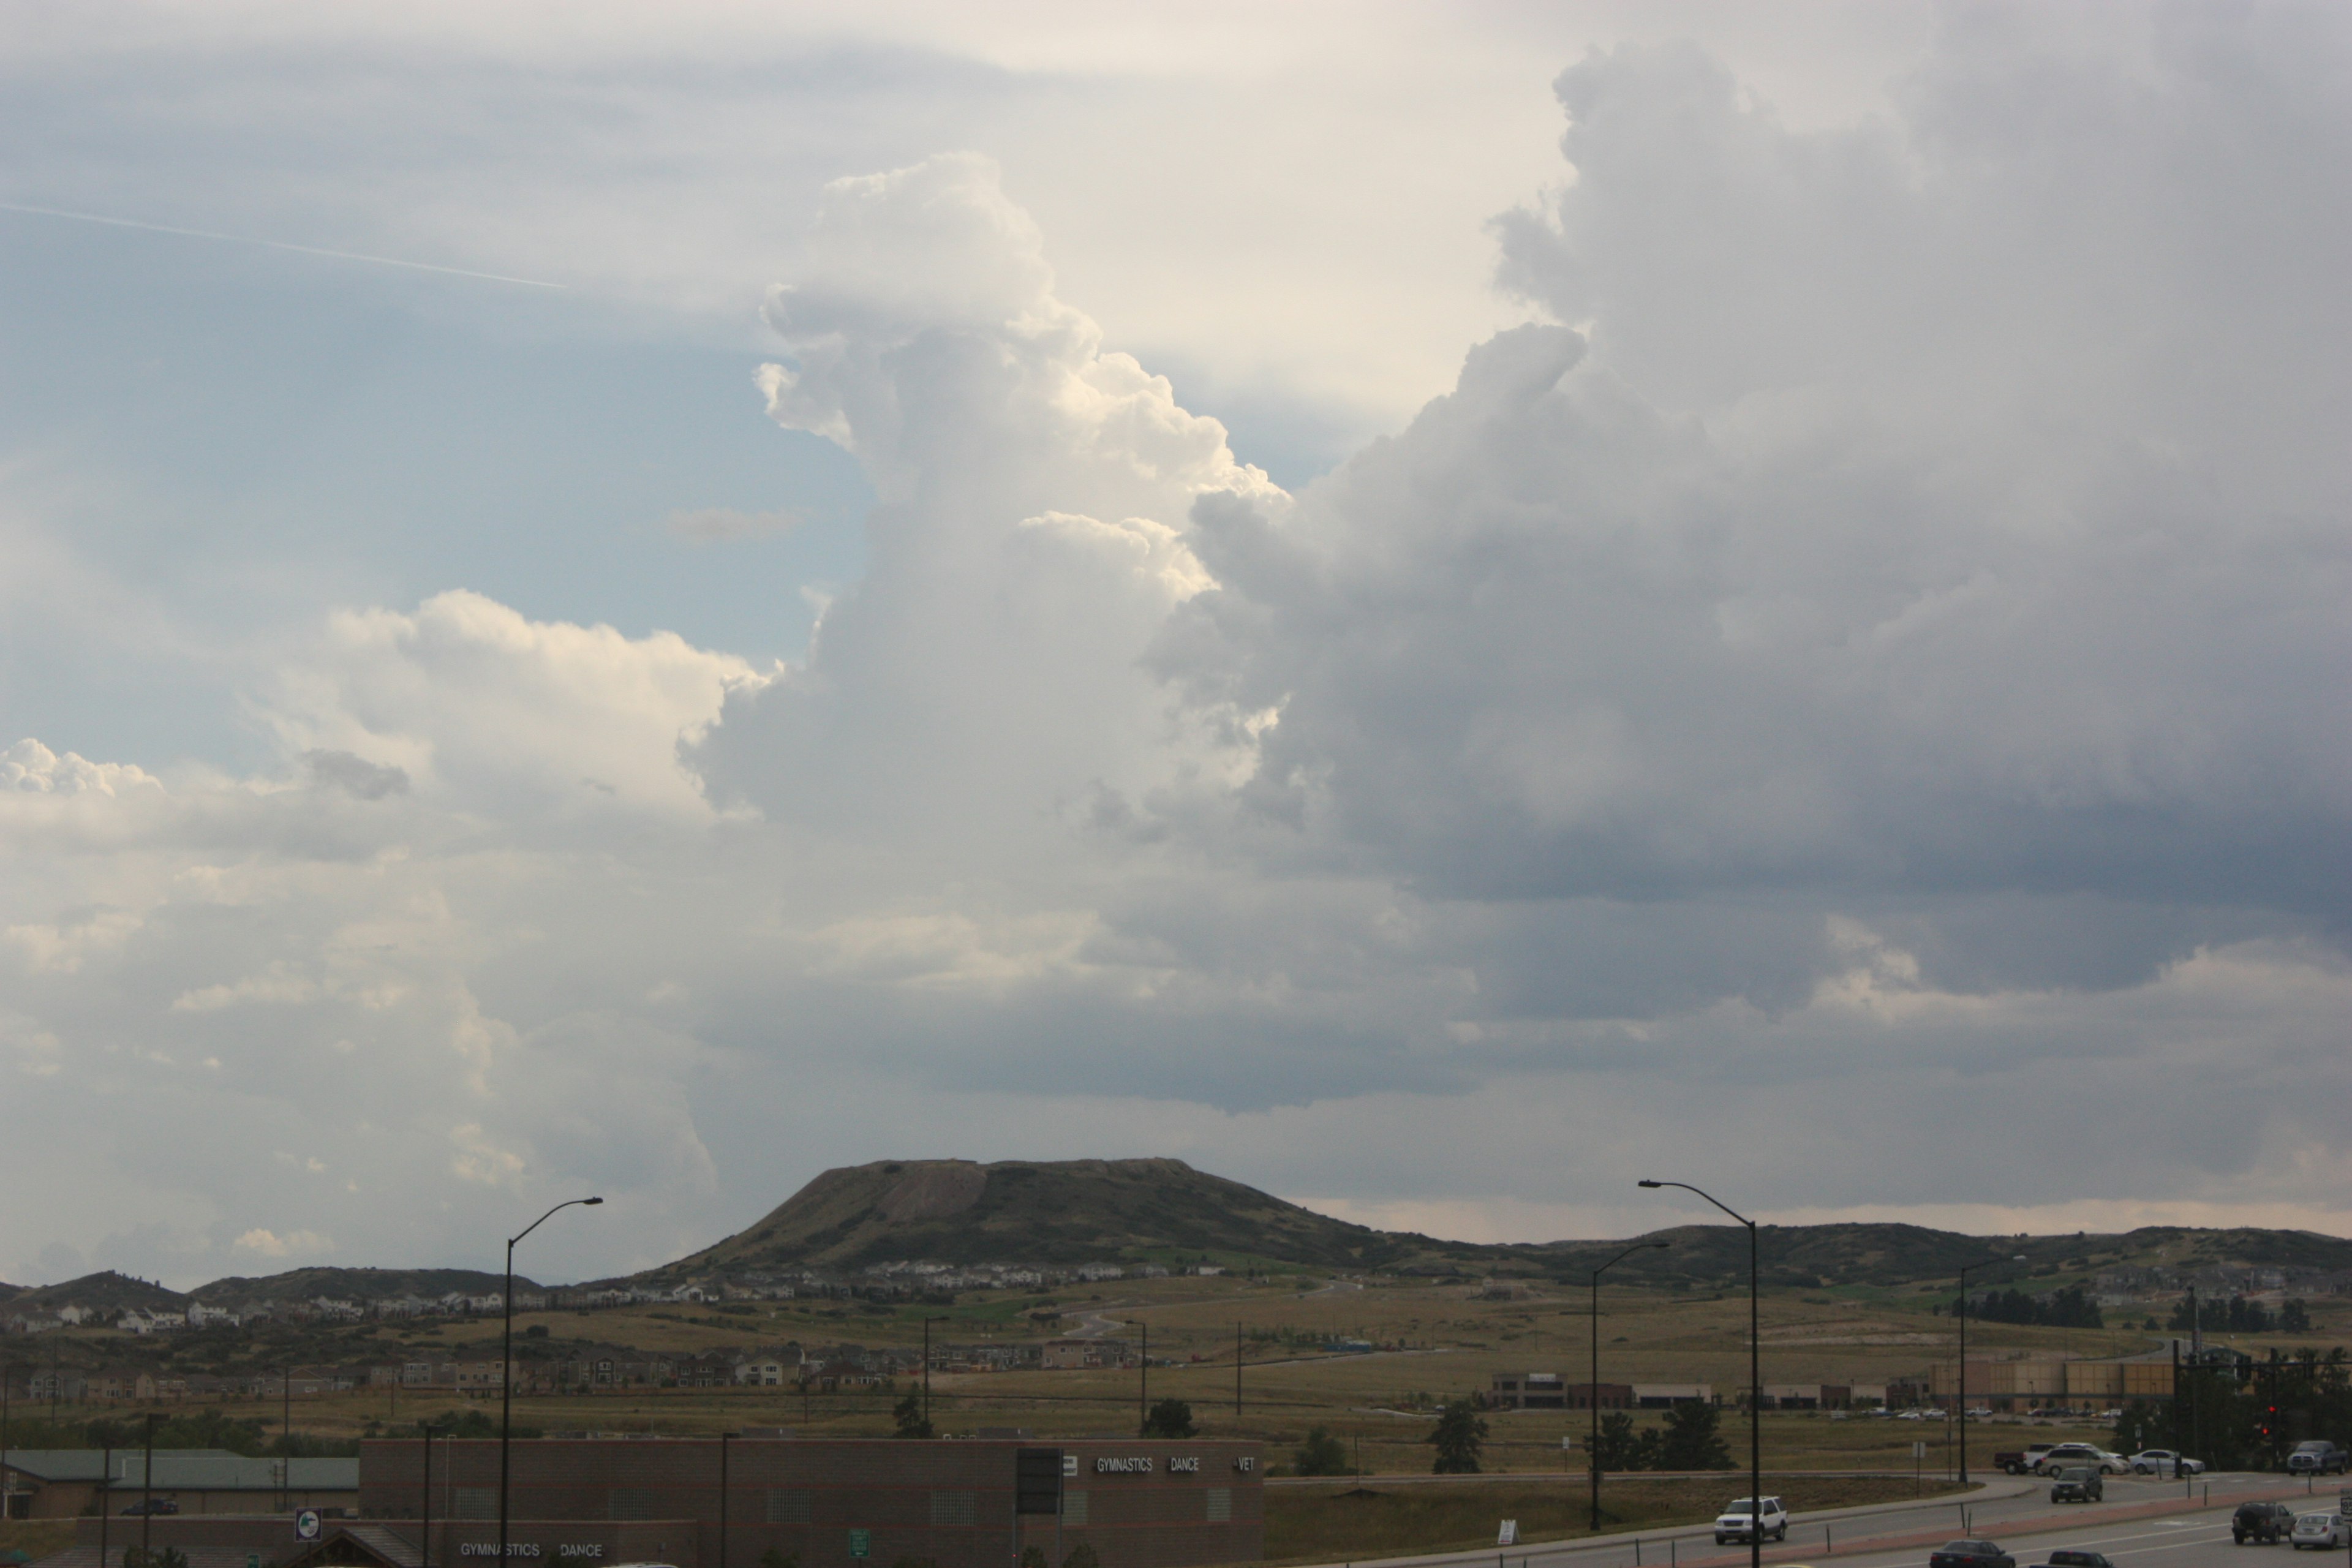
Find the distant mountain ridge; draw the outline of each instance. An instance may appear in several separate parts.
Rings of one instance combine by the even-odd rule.
[[[259,1278],[227,1277],[196,1288],[189,1297],[208,1306],[234,1307],[268,1300],[305,1301],[322,1297],[363,1302],[408,1297],[434,1300],[453,1293],[473,1296],[494,1294],[504,1289],[502,1273],[460,1268],[396,1268],[312,1267]],[[543,1288],[520,1275],[515,1278],[518,1292]]]
[[[1090,1263],[1275,1265],[1332,1272],[1511,1278],[1576,1284],[1634,1239],[1667,1242],[1615,1264],[1612,1279],[1659,1288],[1745,1287],[1748,1238],[1731,1224],[1677,1226],[1635,1238],[1487,1245],[1383,1231],[1334,1218],[1171,1158],[1055,1162],[887,1161],[825,1171],[751,1226],[677,1261],[604,1284],[667,1289],[697,1281],[813,1272],[843,1278],[889,1263],[1000,1264],[1069,1268]],[[1780,1289],[1950,1282],[1960,1266],[2024,1255],[2013,1278],[2084,1279],[2104,1270],[2159,1268],[2182,1276],[2266,1268],[2352,1276],[2352,1240],[2294,1229],[2145,1227],[2124,1234],[1977,1237],[1894,1222],[1759,1227],[1764,1281]],[[304,1268],[268,1277],[225,1277],[184,1293],[110,1270],[41,1288],[0,1287],[0,1312],[30,1316],[72,1307],[183,1312],[192,1303],[235,1309],[265,1302],[494,1295],[503,1277],[478,1269]]]
[[[827,1170],[752,1226],[697,1253],[614,1283],[659,1286],[751,1273],[854,1272],[892,1262],[1072,1266],[1091,1262],[1167,1262],[1199,1257],[1227,1266],[1254,1260],[1343,1271],[1543,1278],[1575,1283],[1625,1247],[1627,1240],[1479,1245],[1379,1230],[1333,1218],[1171,1159],[1052,1162],[888,1161]],[[2352,1240],[2305,1231],[2146,1227],[2126,1234],[1981,1237],[1895,1222],[1759,1227],[1759,1247],[1766,1283],[1788,1289],[1950,1280],[1961,1266],[2023,1254],[2021,1276],[2161,1265],[2177,1269],[2279,1268],[2330,1272],[2352,1270]],[[1746,1282],[1748,1238],[1736,1225],[1671,1226],[1637,1238],[1668,1243],[1622,1260],[1612,1276],[1622,1282],[1685,1287]]]

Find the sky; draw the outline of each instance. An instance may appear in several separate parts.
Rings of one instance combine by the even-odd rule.
[[[0,1280],[39,1284],[108,1267],[179,1285],[313,1264],[496,1267],[501,1239],[561,1198],[604,1195],[531,1237],[519,1266],[549,1280],[647,1268],[747,1225],[825,1167],[889,1158],[1178,1157],[1338,1215],[1479,1241],[1626,1235],[1714,1213],[1637,1178],[1684,1180],[1772,1222],[1890,1219],[1986,1232],[2249,1223],[2352,1235],[2352,13],[2332,5],[589,5],[104,2],[0,16],[0,1089],[19,1201],[0,1206]]]

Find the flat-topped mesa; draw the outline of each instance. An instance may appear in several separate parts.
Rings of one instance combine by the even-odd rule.
[[[1171,1159],[1052,1162],[888,1161],[825,1171],[754,1226],[651,1274],[663,1279],[752,1269],[860,1270],[887,1262],[931,1261],[960,1266],[1013,1262],[1062,1267],[1152,1257],[1248,1258],[1337,1269],[1371,1269],[1404,1262],[1429,1244],[1338,1220]]]

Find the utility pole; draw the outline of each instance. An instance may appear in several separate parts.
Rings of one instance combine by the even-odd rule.
[[[148,1559],[152,1535],[152,1468],[155,1425],[159,1418],[159,1413],[148,1412],[145,1417],[145,1441],[142,1466],[142,1531],[141,1549],[142,1561]]]
[[[105,1568],[109,1547],[109,1516],[111,1512],[110,1486],[112,1477],[111,1448],[110,1444],[103,1448],[99,1496],[100,1539],[99,1545],[99,1568]],[[5,1508],[0,1506],[0,1517],[5,1517]]]
[[[1243,1407],[1243,1378],[1244,1325],[1237,1320],[1235,1344],[1235,1379],[1234,1411],[1237,1425],[1241,1419]]]
[[[423,1498],[421,1514],[420,1551],[421,1558],[420,1568],[430,1568],[430,1538],[432,1516],[431,1493],[431,1448],[433,1428],[429,1421],[420,1423],[423,1437]]]
[[[922,1418],[928,1433],[930,1426],[930,1389],[932,1359],[930,1335],[930,1325],[935,1322],[944,1322],[951,1321],[949,1317],[928,1317],[923,1320],[923,1355]]]
[[[1142,1432],[1148,1421],[1149,1339],[1148,1322],[1137,1320],[1142,1340],[1139,1361],[1139,1368],[1140,1376],[1139,1398],[1139,1434]]]
[[[16,1363],[0,1364],[0,1521],[14,1517],[9,1513],[11,1490],[10,1473],[6,1466],[9,1436],[10,1394]]]
[[[730,1486],[729,1459],[732,1433],[722,1433],[720,1436],[719,1459],[719,1568],[727,1568],[729,1539],[729,1491]]]

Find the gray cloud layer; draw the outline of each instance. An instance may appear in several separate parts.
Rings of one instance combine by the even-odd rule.
[[[802,264],[766,308],[786,357],[761,375],[771,416],[853,453],[877,492],[867,574],[826,605],[807,660],[766,671],[677,638],[531,620],[477,594],[333,616],[250,700],[283,764],[251,777],[147,773],[19,743],[0,761],[8,977],[0,1026],[32,1160],[94,1164],[79,1210],[11,1221],[5,1257],[200,1275],[259,1254],[446,1258],[498,1232],[478,1216],[593,1183],[614,1202],[569,1255],[584,1270],[657,1260],[749,1216],[824,1163],[889,1154],[1167,1153],[1409,1223],[1449,1202],[1540,1205],[1554,1225],[1626,1223],[1626,1170],[1664,1150],[1775,1211],[1880,1212],[1961,1200],[2088,1224],[2153,1187],[2232,1217],[2352,1226],[2342,1202],[2347,793],[2347,24],[2334,11],[2184,9],[2065,36],[2018,14],[1962,11],[1884,119],[1792,132],[1694,47],[1614,49],[1560,76],[1572,178],[1496,225],[1502,280],[1544,316],[1472,349],[1454,390],[1320,481],[1286,493],[1060,293],[1043,235],[982,158],[959,154],[829,186]],[[1735,1112],[1832,1134],[1740,1150],[1704,1135]]]

